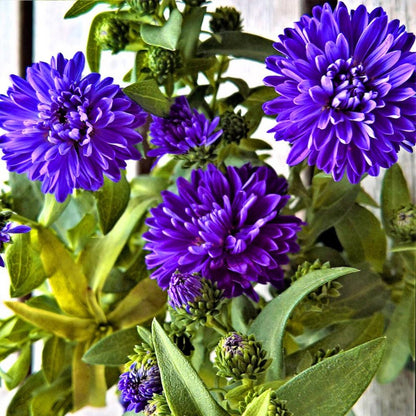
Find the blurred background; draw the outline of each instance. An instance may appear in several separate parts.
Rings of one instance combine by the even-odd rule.
[[[48,61],[60,51],[66,58],[70,58],[78,51],[85,51],[91,19],[97,14],[108,9],[107,5],[98,4],[92,11],[74,19],[63,20],[65,13],[73,5],[73,0],[36,0],[32,1],[8,0],[0,0],[0,93],[5,94],[8,88],[10,74],[24,75],[24,68],[33,62]],[[218,6],[233,6],[242,12],[244,30],[273,40],[304,13],[308,13],[314,4],[323,4],[318,0],[214,0],[207,3],[208,9],[212,11]],[[373,382],[367,392],[354,408],[356,416],[409,416],[414,414],[414,373],[407,371],[394,384],[381,386]],[[368,9],[382,5],[391,19],[396,18],[407,26],[408,31],[416,32],[416,0],[343,0],[348,7],[355,8],[360,4],[365,4]],[[105,51],[102,56],[101,71],[102,76],[112,76],[118,84],[123,85],[122,78],[134,62],[134,53],[125,52],[115,55]],[[279,173],[287,174],[287,168],[285,164],[288,148],[285,143],[276,143],[271,134],[265,133],[273,124],[273,120],[267,120],[261,125],[256,137],[268,140],[275,147],[271,163]],[[250,86],[260,85],[267,72],[264,65],[256,63],[234,61],[230,68],[231,73],[246,80]],[[108,396],[108,407],[101,409],[87,408],[73,414],[77,416],[120,416],[122,412],[112,389]],[[413,198],[416,196],[416,163],[415,156],[402,151],[401,156],[402,167],[408,179]],[[7,273],[4,269],[0,269],[0,319],[10,315],[9,310],[3,305],[3,301],[9,298],[9,285]],[[13,394],[0,385],[0,416],[6,414],[7,405]],[[380,179],[365,178],[365,186],[372,195],[379,195]],[[8,175],[4,162],[0,160],[0,182],[7,180]],[[13,363],[12,358],[0,364],[0,368],[7,368]],[[129,167],[130,174],[134,174],[134,164]],[[244,67],[244,75],[240,72]]]

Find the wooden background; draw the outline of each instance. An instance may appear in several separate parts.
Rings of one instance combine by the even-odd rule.
[[[58,0],[53,1],[35,0],[34,45],[34,61],[49,60],[51,55],[61,52],[67,57],[71,57],[76,51],[85,49],[89,26],[94,13],[75,19],[63,21],[63,15],[73,2]],[[217,6],[233,5],[242,12],[244,30],[275,40],[285,27],[291,27],[315,0],[213,0],[208,3],[209,10],[214,10]],[[384,386],[373,382],[354,408],[356,416],[414,416],[414,372],[406,371],[393,383]],[[4,93],[9,83],[8,74],[18,73],[17,42],[17,0],[0,0],[0,56],[2,64],[0,68],[0,92]],[[391,18],[398,18],[411,31],[416,32],[416,0],[344,0],[348,7],[354,8],[363,3],[370,9],[382,5]],[[102,76],[113,76],[119,83],[130,62],[130,57],[125,57],[121,54],[114,58],[109,54],[102,58]],[[108,396],[108,406],[104,409],[86,408],[78,412],[73,416],[121,416],[121,410],[115,398],[115,394],[112,390]],[[415,155],[402,151],[400,159],[412,191],[413,198],[416,198],[416,164]],[[247,62],[244,66],[245,72],[244,77],[251,86],[259,85],[267,72],[262,65]],[[271,139],[276,150],[274,165],[277,170],[283,173],[287,173],[285,162],[288,150],[284,143],[276,143]],[[367,190],[378,198],[380,187],[380,178],[366,178],[365,185]],[[4,414],[8,402],[13,395],[0,387],[0,416]],[[0,299],[7,299],[8,287],[8,278],[0,274]],[[0,161],[0,179],[5,179],[7,174],[3,165]],[[0,317],[4,317],[7,312],[0,304]],[[241,77],[241,61],[238,67],[238,76]],[[97,5],[96,14],[101,7]]]

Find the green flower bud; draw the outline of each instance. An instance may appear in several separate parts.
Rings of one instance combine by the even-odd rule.
[[[152,74],[159,84],[163,84],[167,79],[169,75],[173,75],[175,71],[180,65],[179,57],[175,51],[171,51],[163,48],[155,47],[151,47],[149,51],[149,57],[148,66]]]
[[[263,350],[260,342],[256,341],[253,335],[243,335],[237,332],[232,332],[221,338],[215,350],[216,354],[214,364],[218,369],[217,375],[223,377],[230,378],[234,380],[240,380],[245,378],[254,379],[266,370],[272,361],[266,358],[266,351]]]
[[[104,20],[97,30],[96,34],[96,38],[99,45],[103,50],[111,50],[113,54],[115,54],[124,49],[129,42],[129,34],[130,28],[129,24],[116,16],[112,16]]]
[[[241,115],[241,110],[236,113],[232,111],[227,111],[221,115],[220,127],[223,131],[223,139],[228,143],[234,142],[239,144],[240,140],[246,138],[249,130],[245,117]]]
[[[392,221],[391,219],[392,232],[394,239],[400,242],[412,242],[416,241],[416,206],[413,204],[408,204],[408,205],[397,210],[393,214]]]
[[[312,362],[312,366],[324,360],[337,354],[342,351],[342,350],[338,344],[336,347],[326,350],[320,348],[314,355],[313,358]]]
[[[279,400],[275,392],[271,392],[270,399],[269,408],[268,406],[267,416],[294,416],[294,414],[287,409],[286,405],[286,401]],[[246,409],[251,402],[256,398],[260,396],[265,390],[261,388],[257,390],[251,390],[246,396],[244,400],[239,402],[239,411],[242,415]]]
[[[151,15],[155,13],[159,5],[160,1],[158,0],[127,0],[127,4],[131,7],[132,11],[136,12],[143,16],[144,15]]]
[[[233,7],[218,7],[212,15],[212,18],[209,23],[210,28],[213,33],[219,33],[225,31],[242,31],[242,23],[241,16],[240,12]]]
[[[172,414],[169,407],[165,397],[163,394],[153,394],[153,398],[149,400],[143,412],[145,416],[171,416]]]
[[[188,5],[188,6],[197,7],[201,5],[206,1],[204,0],[184,0],[184,3]]]
[[[215,152],[215,146],[203,146],[193,147],[189,149],[187,153],[175,155],[176,159],[184,161],[183,168],[187,169],[192,167],[197,168],[205,168],[209,163],[213,163],[217,156]]]
[[[314,305],[315,309],[321,310],[325,306],[329,304],[330,298],[335,298],[341,296],[339,291],[342,287],[342,284],[336,281],[331,281],[326,283],[307,296],[306,300],[311,302]],[[322,264],[318,258],[312,263],[306,261],[301,265],[299,265],[297,270],[291,278],[292,283],[298,280],[310,272],[315,270],[326,269],[330,268],[330,263],[326,262]]]
[[[125,368],[128,370],[134,362],[139,367],[143,366],[146,367],[151,367],[157,363],[156,356],[153,347],[146,343],[142,342],[134,347],[134,353],[128,357],[130,361],[125,364]]]
[[[196,326],[194,321],[189,320],[186,316],[177,314],[177,313],[173,308],[169,307],[168,310],[171,317],[172,321],[164,324],[165,331],[171,339],[181,351],[185,356],[190,356],[195,349],[191,341],[191,334]]]

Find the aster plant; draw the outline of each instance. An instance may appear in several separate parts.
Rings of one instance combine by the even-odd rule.
[[[85,13],[93,16],[85,55],[79,51],[71,58],[58,54],[28,67],[23,77],[12,75],[9,89],[0,98],[0,154],[10,175],[0,192],[0,264],[10,277],[10,316],[0,320],[0,358],[17,357],[12,365],[1,362],[0,376],[7,389],[17,389],[6,416],[63,416],[87,406],[106,406],[107,389],[113,386],[120,415],[227,416],[351,416],[350,410],[375,376],[380,383],[393,381],[414,356],[415,242],[415,203],[405,177],[410,173],[396,162],[415,147],[416,101],[414,35],[380,8],[351,10],[344,4],[318,6],[273,41],[243,31],[241,21],[250,22],[238,9],[200,1],[103,0],[109,8],[94,15],[95,2],[75,1],[64,18],[74,18]],[[101,54],[133,58],[122,81],[100,76]],[[247,59],[269,74],[252,86],[228,70],[234,66],[245,74]],[[273,139],[288,142],[287,166],[280,166]],[[32,366],[32,343],[42,347],[41,369]],[[369,176],[375,176],[382,193],[369,192]],[[273,129],[263,131],[266,117]],[[125,173],[128,160],[137,165]]]

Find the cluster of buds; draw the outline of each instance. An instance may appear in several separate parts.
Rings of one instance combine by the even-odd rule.
[[[135,12],[142,16],[148,15],[152,15],[157,11],[159,4],[159,0],[127,0],[127,4],[129,5],[133,12]]]
[[[159,84],[163,84],[168,78],[174,74],[175,70],[181,66],[180,62],[180,58],[178,54],[174,51],[169,50],[159,47],[150,47],[148,55],[148,66],[153,76]]]
[[[238,332],[232,332],[221,338],[215,350],[216,355],[214,365],[218,370],[217,375],[222,377],[229,378],[233,380],[250,379],[256,379],[258,375],[264,372],[270,364],[271,360],[266,358],[267,353],[262,347],[261,343],[255,340],[254,335],[244,335]]]
[[[130,24],[126,21],[114,15],[105,19],[102,23],[98,28],[96,34],[96,38],[99,45],[102,50],[111,50],[113,54],[115,54],[122,50],[124,50],[131,40],[130,37]]]
[[[293,413],[288,410],[286,405],[286,401],[280,400],[277,397],[276,393],[272,391],[270,395],[270,400],[269,405],[267,411],[267,416],[294,416]],[[248,406],[253,400],[261,395],[265,391],[262,389],[257,390],[253,389],[253,390],[249,391],[244,400],[239,402],[239,411],[242,415]]]
[[[239,144],[242,139],[247,138],[249,127],[245,117],[241,115],[241,111],[240,110],[236,113],[232,111],[227,111],[222,114],[221,117],[220,127],[223,131],[222,139],[227,143],[234,143]]]
[[[143,412],[145,416],[171,416],[172,414],[168,405],[166,398],[163,394],[153,394],[152,400],[149,400]]]
[[[416,206],[413,204],[408,204],[408,205],[397,210],[393,214],[391,222],[392,233],[395,240],[399,242],[405,243],[414,242],[416,241]]]
[[[191,167],[198,168],[205,168],[209,163],[213,163],[218,155],[215,152],[216,145],[214,144],[210,146],[199,146],[190,148],[187,153],[175,155],[176,159],[185,161],[184,162],[182,167],[186,169]]]
[[[184,0],[184,3],[189,6],[196,7],[200,6],[206,1],[204,0]]]
[[[338,345],[333,348],[332,348],[325,350],[321,348],[318,351],[317,350],[313,356],[312,363],[311,365],[314,365],[320,362],[341,352],[342,350],[339,345]]]
[[[242,23],[241,16],[240,12],[233,7],[218,7],[212,14],[212,18],[209,23],[210,28],[213,33],[218,33],[226,31],[242,31]]]

